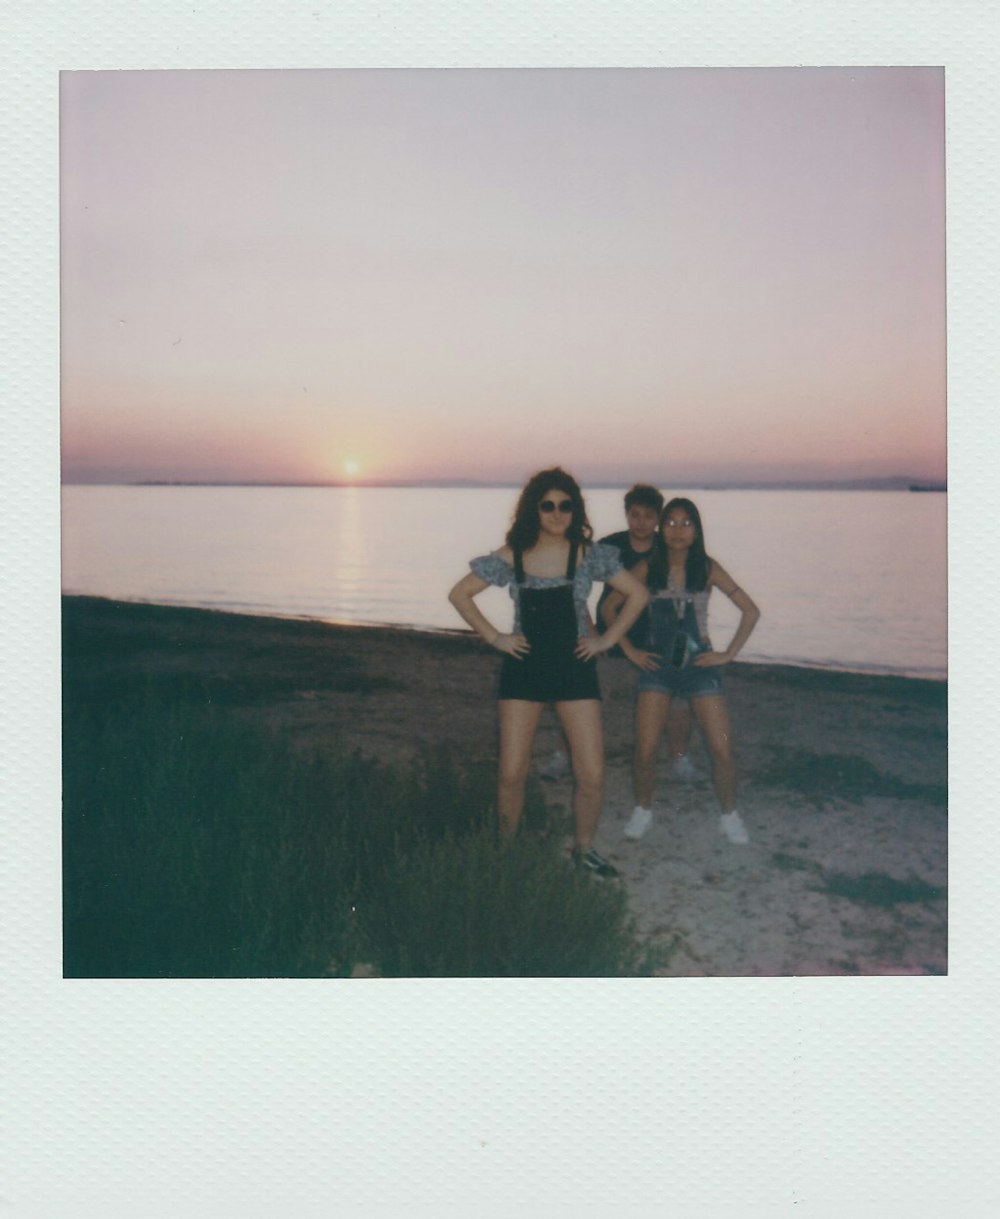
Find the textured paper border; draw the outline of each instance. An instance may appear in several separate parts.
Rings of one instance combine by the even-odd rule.
[[[25,6],[8,17],[3,69],[3,408],[4,498],[3,917],[7,1123],[0,1195],[13,1214],[38,1216],[393,1215],[535,1214],[808,1215],[995,1215],[1000,1194],[993,1148],[996,1007],[994,753],[995,630],[988,621],[991,568],[972,556],[996,554],[992,501],[997,374],[997,10],[989,3],[647,3],[222,3],[101,3]],[[945,65],[948,133],[951,652],[951,976],[941,979],[330,982],[73,982],[60,979],[58,768],[58,73],[61,69],[291,67]]]

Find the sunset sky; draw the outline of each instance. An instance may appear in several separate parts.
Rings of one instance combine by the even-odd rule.
[[[944,74],[936,68],[782,69],[643,69],[66,72],[62,77],[62,457],[66,481],[174,480],[299,481],[454,479],[512,480],[557,461],[588,482],[878,478],[945,478]]]

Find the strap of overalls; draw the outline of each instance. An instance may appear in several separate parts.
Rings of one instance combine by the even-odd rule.
[[[575,575],[576,567],[578,544],[574,541],[571,545],[567,568],[567,578],[573,580]]]

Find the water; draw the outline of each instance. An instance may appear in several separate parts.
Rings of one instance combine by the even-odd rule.
[[[469,558],[500,546],[518,493],[512,488],[443,489],[71,486],[63,495],[63,589],[68,593],[351,623],[382,623],[429,629],[463,627],[445,596],[466,569]],[[763,617],[740,658],[944,679],[947,663],[945,494],[896,492],[698,491],[690,493],[702,512],[708,549],[759,604]],[[587,494],[588,511],[597,537],[624,527],[621,492],[606,490]],[[739,616],[733,606],[717,591],[712,598],[711,629],[716,646],[725,646]],[[479,600],[484,612],[502,629],[512,621],[507,590],[489,589]]]

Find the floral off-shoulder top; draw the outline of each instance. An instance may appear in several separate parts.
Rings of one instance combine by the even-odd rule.
[[[538,589],[552,588],[572,584],[579,637],[584,637],[590,633],[590,621],[587,606],[588,597],[594,583],[607,581],[624,569],[617,547],[592,542],[581,553],[572,579],[565,576],[555,577],[539,577],[524,573],[524,587]],[[514,568],[496,552],[471,559],[470,566],[473,573],[488,583],[500,587],[508,586],[514,605],[514,634],[521,631],[519,594],[520,587],[516,582]]]

